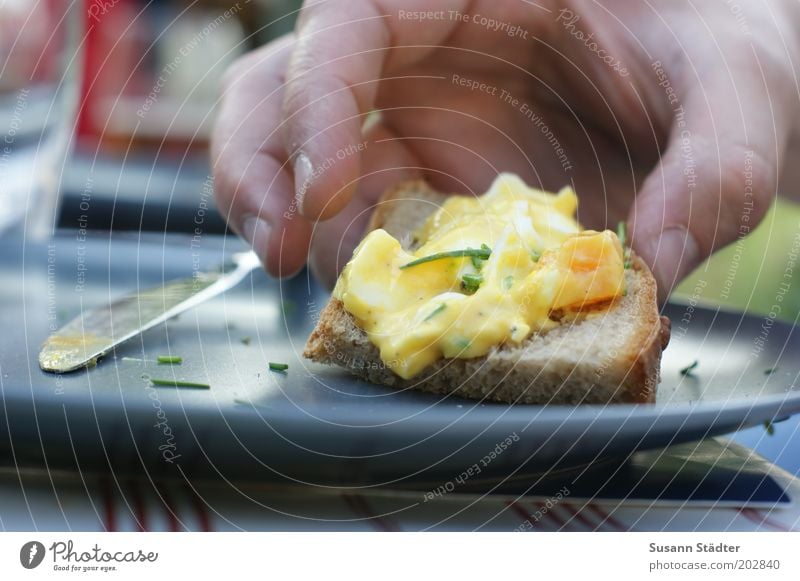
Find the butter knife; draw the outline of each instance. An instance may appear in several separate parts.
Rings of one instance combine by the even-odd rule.
[[[192,277],[172,281],[160,286],[129,294],[109,304],[84,312],[50,336],[44,343],[39,355],[39,364],[42,370],[49,372],[62,373],[93,365],[116,346],[163,322],[224,292],[235,286],[260,264],[256,255],[252,252],[233,254],[230,261],[215,271],[195,273]]]

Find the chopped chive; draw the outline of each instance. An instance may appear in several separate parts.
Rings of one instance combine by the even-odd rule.
[[[623,248],[624,254],[624,268],[628,270],[631,266],[630,253],[630,248],[626,246],[627,242],[627,234],[626,223],[623,221],[619,221],[617,228],[617,235],[620,241]]]
[[[623,221],[619,221],[617,227],[617,235],[623,247],[627,244],[627,234],[626,223]]]
[[[530,253],[531,260],[535,263],[539,261],[541,257],[541,253],[536,250],[531,250]]]
[[[463,275],[461,283],[461,288],[466,292],[470,294],[474,293],[478,290],[480,286],[483,281],[483,276],[479,274],[468,274]]]
[[[157,364],[182,364],[182,357],[176,356],[157,356]]]
[[[296,303],[293,301],[287,299],[282,302],[281,308],[282,306],[282,311],[285,316],[291,315],[296,309]]]
[[[514,281],[514,277],[510,275],[506,276],[503,280],[503,286],[505,290],[509,290],[513,285]]]
[[[771,375],[777,371],[778,369],[778,367],[772,367],[774,368],[769,368],[764,370],[764,375]]]
[[[467,349],[470,345],[471,343],[469,339],[463,338],[458,338],[454,339],[453,344],[458,348],[462,350],[463,350]]]
[[[481,270],[486,259],[481,258],[476,256],[471,256],[470,259],[472,263],[474,268],[479,271]],[[490,253],[492,252],[489,246],[483,243],[480,248]]]
[[[272,371],[285,371],[289,368],[288,364],[282,363],[269,362],[269,369]]]
[[[438,314],[442,312],[446,307],[446,303],[442,303],[436,307],[432,312],[423,319],[423,323],[424,322],[428,321]]]
[[[203,383],[185,381],[166,379],[149,378],[150,382],[155,386],[178,387],[209,389],[211,385]]]
[[[246,346],[251,344],[251,337],[247,336],[246,337],[242,337],[240,340],[242,344]]]
[[[686,367],[680,370],[680,374],[683,376],[694,376],[694,370],[699,366],[699,362],[700,361],[696,360]]]
[[[770,436],[774,435],[775,429],[772,421],[768,420],[767,420],[765,421],[764,422],[764,426],[767,432]]]
[[[437,260],[449,258],[469,257],[473,258],[477,258],[485,260],[489,258],[491,251],[484,243],[480,249],[474,249],[470,248],[459,250],[448,251],[434,254],[414,260],[400,267],[402,269]]]

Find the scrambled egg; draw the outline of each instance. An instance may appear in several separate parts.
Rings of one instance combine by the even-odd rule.
[[[334,294],[379,349],[382,361],[400,377],[409,379],[440,358],[470,358],[482,356],[503,343],[521,343],[533,333],[546,331],[560,324],[551,317],[554,310],[576,310],[590,304],[613,299],[623,294],[625,262],[622,245],[615,232],[583,231],[574,217],[577,207],[577,195],[568,186],[555,195],[528,187],[520,178],[510,174],[499,174],[487,193],[479,197],[455,196],[449,198],[415,234],[416,248],[412,253],[403,249],[399,241],[380,228],[369,233],[355,251],[334,289]]]

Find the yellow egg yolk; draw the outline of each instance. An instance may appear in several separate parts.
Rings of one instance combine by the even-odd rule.
[[[411,378],[441,358],[476,358],[505,343],[519,344],[533,333],[546,331],[560,324],[551,317],[553,311],[576,309],[598,302],[612,300],[624,293],[624,254],[619,238],[611,231],[583,231],[575,219],[578,198],[570,187],[553,194],[527,187],[521,179],[511,174],[500,174],[485,195],[477,197],[455,196],[449,198],[414,235],[418,244],[413,251],[404,250],[399,241],[380,228],[366,235],[338,280],[334,294],[378,348],[383,362],[401,378]],[[408,265],[426,256],[428,260]]]

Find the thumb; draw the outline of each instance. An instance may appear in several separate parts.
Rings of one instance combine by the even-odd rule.
[[[775,194],[779,168],[778,153],[783,150],[788,123],[777,122],[767,101],[752,101],[742,94],[739,106],[736,98],[725,98],[698,90],[676,108],[667,148],[660,161],[644,182],[629,216],[632,246],[651,268],[658,284],[660,301],[665,301],[674,286],[715,250],[749,233],[761,219]],[[743,117],[742,110],[747,112],[747,121]]]

